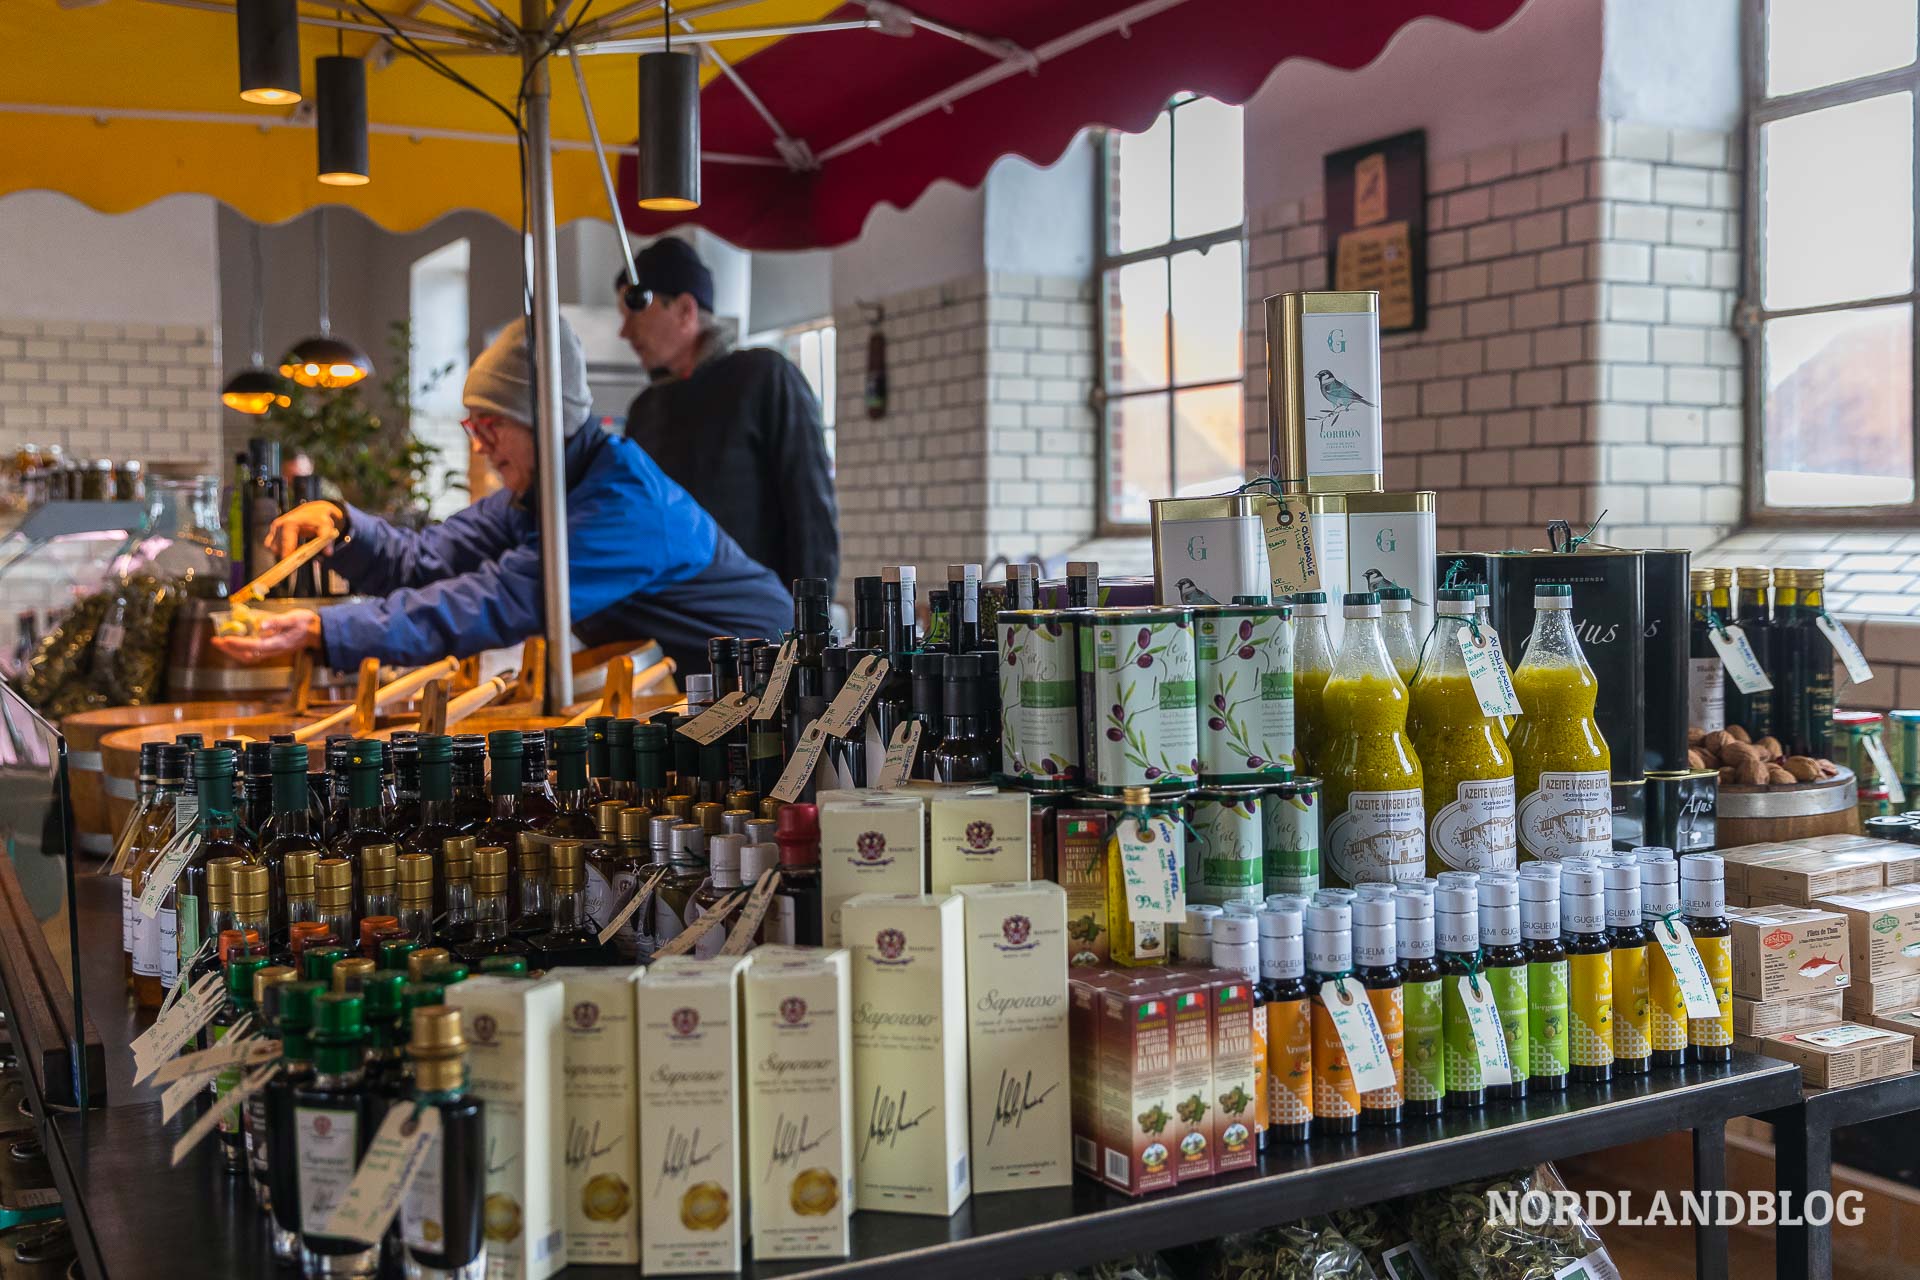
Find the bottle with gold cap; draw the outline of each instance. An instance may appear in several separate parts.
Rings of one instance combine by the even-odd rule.
[[[520,851],[523,845],[522,836],[532,828],[521,810],[520,782],[524,766],[524,736],[517,730],[497,730],[488,734],[488,748],[491,765],[488,786],[491,803],[489,817],[471,833],[480,847],[498,847],[506,850],[510,915],[517,917],[521,909],[519,897]]]
[[[412,1064],[412,1098],[417,1106],[437,1109],[441,1128],[403,1200],[398,1218],[407,1275],[425,1280],[482,1280],[486,1273],[486,1237],[483,1228],[486,1173],[486,1143],[483,1102],[469,1095],[460,1009],[439,1005],[413,1009],[407,1055]]]
[[[514,937],[524,939],[552,928],[552,873],[549,842],[530,833],[523,837],[517,860],[517,871],[509,881],[509,930]]]
[[[196,755],[193,769],[198,800],[197,824],[198,844],[181,869],[172,889],[162,900],[159,913],[163,941],[171,933],[176,941],[176,974],[187,972],[198,957],[202,945],[216,936],[208,914],[207,864],[218,859],[235,859],[234,866],[258,861],[257,855],[237,839],[237,814],[234,797],[234,752],[228,748],[201,749]],[[169,985],[163,964],[163,985]]]
[[[1122,793],[1123,810],[1107,842],[1107,912],[1111,941],[1111,958],[1115,964],[1130,967],[1167,964],[1167,925],[1161,920],[1145,921],[1135,917],[1133,896],[1128,889],[1122,832],[1144,840],[1166,838],[1173,844],[1168,856],[1172,867],[1185,867],[1184,834],[1177,799],[1157,801],[1149,787],[1126,787]]]
[[[1694,569],[1689,574],[1691,601],[1688,677],[1688,726],[1709,733],[1725,729],[1728,722],[1724,698],[1725,675],[1723,662],[1712,642],[1713,632],[1731,622],[1730,570]],[[1719,580],[1724,573],[1729,582]]]
[[[316,998],[313,1005],[313,1077],[293,1090],[294,1141],[300,1211],[300,1264],[305,1280],[369,1280],[377,1274],[381,1249],[348,1238],[328,1235],[318,1229],[343,1198],[372,1139],[377,1122],[374,1099],[365,1086],[366,1037],[363,996],[333,990]]]
[[[325,926],[334,943],[349,947],[357,938],[357,920],[353,907],[353,864],[345,857],[328,857],[317,860],[315,871],[317,921]]]
[[[400,846],[396,843],[369,845],[360,851],[360,874],[362,886],[361,908],[358,914],[362,917],[397,915],[398,902],[397,868]]]
[[[397,858],[397,901],[395,914],[400,928],[407,938],[424,947],[432,940],[435,883],[433,855],[425,852],[407,852]]]
[[[1774,601],[1770,677],[1774,690],[1772,731],[1789,754],[1810,754],[1813,730],[1808,717],[1812,703],[1808,681],[1812,644],[1826,645],[1800,607],[1800,570],[1776,567],[1772,572]]]
[[[249,1095],[242,1107],[243,1137],[255,1202],[262,1213],[270,1214],[272,1209],[267,1111],[268,1091],[261,1089]],[[296,970],[284,965],[269,965],[254,971],[253,1003],[257,1020],[264,1036],[275,1043],[281,1040],[280,988],[296,979]]]
[[[1732,619],[1740,628],[1763,670],[1771,672],[1772,621],[1769,603],[1770,572],[1767,568],[1741,567],[1734,570],[1735,588]],[[1745,727],[1755,742],[1771,732],[1774,718],[1774,691],[1770,689],[1751,693],[1742,692],[1729,676],[1725,679],[1724,698],[1729,722]]]
[[[417,950],[407,957],[406,972],[409,982],[417,984],[425,982],[427,973],[435,966],[453,962],[453,953],[443,946],[435,946]]]
[[[599,837],[585,849],[587,914],[603,927],[625,902],[622,890],[629,896],[636,864],[634,854],[623,842],[620,835],[621,815],[626,807],[620,800],[605,800],[594,805]],[[644,821],[639,829],[644,832]]]
[[[508,858],[506,849],[496,846],[475,849],[472,880],[475,902],[472,937],[452,947],[456,956],[470,963],[477,963],[481,957],[515,951],[516,946],[509,933],[507,879]]]
[[[281,1071],[264,1086],[272,1249],[278,1263],[298,1266],[303,1201],[297,1156],[295,1092],[313,1079],[312,1033],[315,1001],[327,988],[325,984],[311,980],[290,981],[278,984],[276,1027],[281,1039]]]
[[[475,904],[473,874],[476,843],[472,835],[449,838],[443,845],[441,870],[446,908],[438,933],[440,940],[447,946],[459,946],[473,937]]]
[[[290,938],[293,925],[318,921],[317,892],[317,865],[323,853],[313,847],[286,851],[281,862],[282,898],[285,904],[287,925],[284,935]]]
[[[588,913],[586,894],[586,842],[574,840],[556,840],[549,847],[553,895],[552,928],[530,938],[528,944],[530,965],[537,969],[604,964],[609,958],[598,942],[598,924]]]
[[[452,772],[452,738],[445,735],[423,735],[418,740],[420,779],[419,821],[407,835],[403,846],[406,852],[427,854],[437,867],[446,840],[461,834],[454,806]],[[436,915],[445,909],[443,891],[436,884],[433,905]]]

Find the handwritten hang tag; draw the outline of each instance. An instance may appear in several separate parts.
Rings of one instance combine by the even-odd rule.
[[[808,780],[811,776],[825,747],[827,735],[819,719],[806,726],[793,752],[770,794],[775,799],[790,803],[799,799]]]
[[[1497,633],[1491,627],[1481,628],[1477,639],[1473,625],[1461,625],[1455,633],[1469,677],[1484,716],[1510,717],[1522,715],[1522,709],[1504,658]]]
[[[612,940],[638,910],[651,898],[666,875],[667,869],[663,868],[653,873],[646,881],[636,885],[635,892],[600,931],[598,941],[602,946]]]
[[[712,745],[746,720],[758,705],[758,699],[749,694],[737,690],[729,693],[692,719],[678,727],[677,732],[703,745]]]
[[[1665,956],[1683,996],[1688,1018],[1718,1018],[1719,1008],[1711,977],[1686,925],[1680,921],[1661,918],[1654,921],[1653,932],[1655,940]]]
[[[795,641],[789,639],[781,645],[766,687],[753,714],[753,719],[764,720],[772,718],[779,711],[795,662]]]
[[[680,933],[654,952],[655,959],[690,953],[699,939],[719,925],[746,898],[746,891],[740,890],[729,894],[697,918]]]
[[[180,968],[189,974],[203,958],[212,953],[216,945],[216,938],[206,938]],[[169,988],[156,1017],[156,1022],[166,1014],[186,991],[188,984],[181,982],[177,982]]]
[[[166,1084],[183,1079],[204,1078],[223,1069],[237,1065],[257,1066],[280,1052],[276,1042],[249,1033],[239,1034],[246,1029],[237,1023],[219,1043],[208,1049],[167,1059],[153,1076],[153,1084]]]
[[[1261,494],[1256,503],[1260,514],[1268,558],[1272,600],[1277,601],[1296,592],[1321,589],[1321,571],[1311,517],[1303,498]]]
[[[214,1015],[225,1001],[224,983],[220,974],[212,973],[204,976],[175,1006],[131,1043],[136,1065],[134,1083],[139,1084],[177,1053]]]
[[[156,916],[167,894],[171,890],[200,844],[200,836],[196,828],[175,836],[164,849],[149,872],[137,905],[140,912],[149,919]]]
[[[1873,680],[1873,672],[1867,660],[1849,631],[1830,615],[1822,611],[1815,619],[1816,626],[1825,635],[1842,662],[1852,683],[1861,684]]]
[[[876,788],[885,790],[896,789],[904,785],[910,775],[920,742],[922,723],[917,720],[910,720],[896,727],[886,748],[885,756],[873,783]]]
[[[173,1146],[169,1164],[176,1166],[217,1128],[226,1117],[233,1115],[246,1100],[265,1086],[281,1068],[282,1062],[276,1061],[251,1074],[239,1085],[212,1104]]]
[[[820,720],[827,734],[844,739],[857,728],[890,669],[888,660],[877,655],[868,655],[858,663]]]
[[[1708,629],[1708,639],[1721,659],[1726,675],[1733,681],[1740,692],[1749,694],[1771,690],[1773,686],[1772,682],[1753,649],[1751,643],[1740,626],[1733,624],[1717,629]]]
[[[1512,1079],[1512,1065],[1490,981],[1461,975],[1455,979],[1475,1046],[1483,1083],[1489,1086],[1510,1084]]]
[[[755,945],[755,937],[770,906],[779,883],[779,870],[770,868],[761,875],[749,896],[738,920],[720,951],[723,956],[743,955]]]
[[[1905,804],[1906,794],[1897,769],[1893,765],[1878,731],[1870,731],[1861,735],[1860,740],[1874,766],[1877,776],[1887,791],[1890,802],[1896,806]]]
[[[1184,922],[1186,909],[1183,875],[1184,852],[1180,842],[1180,828],[1165,814],[1129,821],[1123,819],[1116,837],[1120,843],[1127,895],[1132,904],[1130,915],[1141,921]]]
[[[1347,1057],[1356,1088],[1363,1092],[1397,1087],[1397,1083],[1386,1041],[1370,1003],[1356,979],[1329,979],[1320,987],[1320,997],[1329,1014]]]
[[[400,1104],[390,1107],[347,1188],[320,1230],[330,1236],[344,1237],[370,1245],[380,1242],[405,1198],[406,1191],[425,1164],[428,1155],[438,1152],[436,1140],[441,1128],[441,1116],[437,1107]]]
[[[161,1093],[162,1123],[169,1121],[176,1115],[192,1100],[206,1091],[208,1080],[206,1076],[195,1075],[174,1081]]]

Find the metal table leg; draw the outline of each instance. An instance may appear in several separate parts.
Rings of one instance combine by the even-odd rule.
[[[1773,1126],[1776,1189],[1782,1193],[1782,1215],[1804,1215],[1808,1193],[1819,1191],[1832,1194],[1832,1130],[1824,1124],[1811,1124],[1805,1104],[1762,1116]],[[1832,1269],[1831,1225],[1816,1226],[1803,1224],[1775,1227],[1777,1280],[1830,1280]]]
[[[1710,1204],[1718,1199],[1711,1194],[1727,1188],[1727,1170],[1724,1119],[1696,1125],[1693,1131],[1693,1188]],[[1702,1223],[1695,1226],[1696,1258],[1696,1274],[1699,1280],[1727,1280],[1729,1273],[1729,1228],[1723,1223]]]

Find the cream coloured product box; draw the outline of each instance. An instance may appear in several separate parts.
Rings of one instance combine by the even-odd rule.
[[[1767,905],[1729,911],[1733,960],[1732,993],[1756,1000],[1792,999],[1847,987],[1850,979],[1848,921],[1840,912],[1806,907]]]
[[[757,1260],[844,1257],[850,1250],[849,1220],[852,1209],[851,997],[848,953],[843,950],[757,949],[743,982],[747,1108],[746,1170],[754,1255]]]
[[[566,1176],[565,1224],[569,1264],[636,1264],[639,1260],[639,1218],[636,1201],[639,1185],[636,1082],[637,1045],[635,984],[645,969],[637,967],[559,969],[565,989],[564,1058],[566,1115],[564,1161]]]
[[[1811,1088],[1830,1088],[1907,1072],[1912,1067],[1914,1040],[1910,1035],[1885,1028],[1845,1022],[1832,1026],[1762,1038],[1736,1046],[1800,1065],[1804,1085]]]
[[[741,1267],[745,1209],[741,1176],[739,1062],[741,1038],[738,1013],[740,977],[749,957],[674,957],[655,961],[638,985],[638,1059],[639,1063],[642,1275],[650,1276],[736,1271]]]
[[[1839,989],[1791,999],[1758,1001],[1735,995],[1732,1003],[1734,1032],[1738,1035],[1765,1036],[1826,1026],[1843,1020],[1846,989]]]
[[[972,1180],[976,1193],[1070,1184],[1072,1175],[1072,1090],[1069,1075],[1066,894],[1056,883],[1035,882],[962,886],[966,948]]]
[[[1025,881],[1031,876],[1031,798],[1027,793],[979,787],[934,794],[930,818],[931,889],[936,895],[951,892],[960,885]]]
[[[875,792],[851,798],[842,793],[817,801],[821,846],[821,886],[824,943],[831,948],[842,944],[841,911],[846,900],[860,893],[917,894],[926,891],[924,806],[918,797]]]
[[[843,909],[844,932],[852,966],[854,1085],[853,1098],[857,1204],[860,1209],[950,1216],[969,1197],[967,1021],[962,900],[956,895],[864,895],[848,900]]]
[[[565,1127],[564,981],[554,977],[529,982],[526,978],[482,975],[447,987],[446,1004],[461,1010],[468,1043],[469,1089],[485,1104],[488,1153],[484,1215],[490,1280],[543,1280],[568,1265],[565,1209],[567,1172],[553,1138]]]
[[[1818,900],[1815,905],[1841,913],[1848,919],[1852,972],[1862,981],[1883,982],[1920,973],[1920,888],[1904,885],[1852,894],[1832,895]]]
[[[1843,1008],[1847,1018],[1856,1021],[1870,1021],[1873,1016],[1920,1006],[1920,974],[1879,982],[1853,981],[1844,991]]]

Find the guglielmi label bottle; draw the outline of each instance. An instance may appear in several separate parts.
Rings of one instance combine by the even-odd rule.
[[[1325,983],[1344,983],[1358,990],[1359,984],[1352,974],[1351,911],[1346,903],[1330,899],[1315,902],[1307,911],[1305,921],[1305,947],[1312,1001],[1312,1048],[1314,1124],[1318,1135],[1349,1135],[1358,1131],[1361,1098],[1347,1053],[1321,989]]]
[[[1261,980],[1266,1030],[1267,1129],[1270,1143],[1299,1144],[1311,1138],[1313,1123],[1313,1032],[1310,996],[1305,974],[1301,911],[1266,910],[1258,916]]]
[[[1356,976],[1365,990],[1387,1045],[1395,1079],[1394,1087],[1365,1091],[1361,1098],[1363,1126],[1393,1127],[1402,1121],[1405,1082],[1404,1041],[1403,976],[1397,965],[1394,904],[1391,897],[1377,895],[1356,900],[1353,906],[1353,948]]]
[[[1569,1009],[1569,964],[1560,929],[1560,865],[1535,862],[1522,867],[1519,876],[1522,941],[1528,964],[1529,1084],[1534,1091],[1554,1092],[1565,1088],[1570,1068]]]
[[[1481,951],[1486,974],[1498,1012],[1512,1073],[1509,1084],[1488,1086],[1488,1098],[1523,1098],[1527,1095],[1530,1066],[1528,962],[1521,941],[1517,875],[1510,872],[1485,873],[1477,885]]]
[[[1404,1093],[1407,1116],[1432,1116],[1440,1113],[1446,1090],[1442,979],[1435,953],[1434,901],[1430,891],[1405,886],[1394,893],[1396,945],[1402,977]]]
[[[1688,1021],[1684,992],[1665,951],[1658,946],[1648,947],[1650,1062],[1654,1068],[1682,1067],[1687,1059]],[[1643,920],[1651,929],[1664,920],[1676,920],[1680,912],[1679,869],[1671,850],[1661,847],[1642,847],[1635,850],[1640,875]]]
[[[1614,1057],[1611,949],[1605,926],[1604,891],[1600,870],[1588,859],[1562,860],[1561,895],[1561,921],[1569,968],[1569,1030],[1571,1057],[1570,1079],[1578,1082],[1603,1083],[1611,1078]]]
[[[1636,856],[1626,853],[1609,859],[1602,867],[1606,916],[1610,943],[1614,1010],[1615,1072],[1627,1075],[1645,1074],[1650,1066],[1652,1050],[1649,951],[1650,936],[1641,918],[1639,865]]]
[[[1720,1011],[1719,1017],[1689,1019],[1689,1042],[1693,1060],[1706,1064],[1730,1061],[1732,1045],[1731,948],[1730,926],[1725,916],[1724,862],[1717,854],[1687,854],[1679,860],[1682,908],[1685,921],[1710,978]]]

